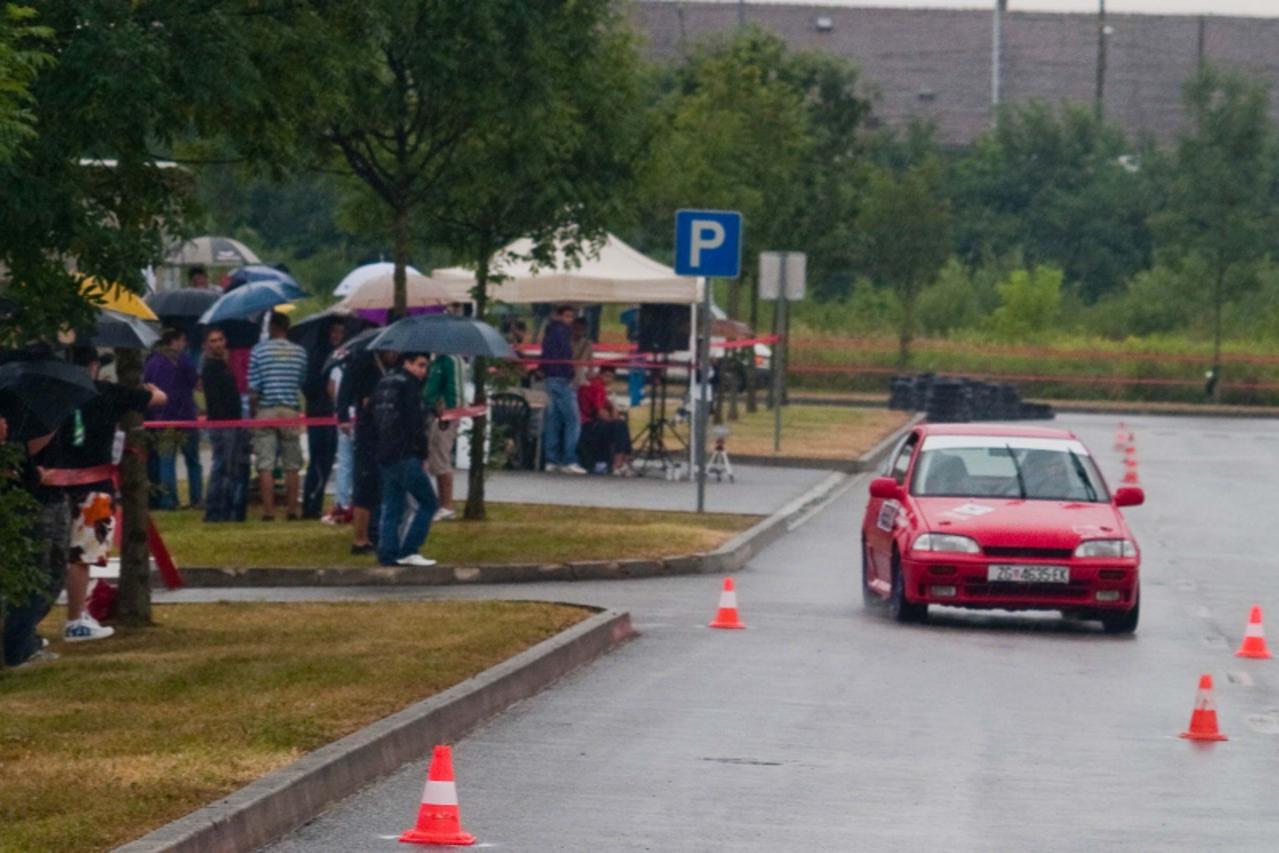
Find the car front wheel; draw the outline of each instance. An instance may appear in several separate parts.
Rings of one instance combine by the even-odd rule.
[[[1140,593],[1138,589],[1135,605],[1129,610],[1113,614],[1104,614],[1100,618],[1104,631],[1108,634],[1131,634],[1135,632],[1138,626],[1140,611]]]
[[[907,599],[904,590],[904,576],[900,563],[900,556],[894,551],[892,566],[892,590],[889,601],[889,613],[894,620],[900,623],[914,623],[926,621],[927,616],[928,604],[913,603]]]

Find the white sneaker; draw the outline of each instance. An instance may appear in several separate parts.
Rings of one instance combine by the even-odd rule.
[[[555,473],[561,471],[561,466],[555,464],[551,464],[547,463],[544,467],[545,472],[550,473]]]
[[[110,637],[115,633],[113,628],[100,625],[92,616],[85,614],[79,619],[66,623],[63,630],[63,641],[70,643],[105,639]]]
[[[561,473],[565,473],[577,475],[583,475],[588,472],[581,466],[574,463],[562,466],[559,469]]]
[[[456,514],[453,509],[445,508],[440,508],[433,517],[433,522],[440,522],[455,518]]]
[[[396,561],[397,565],[403,566],[426,567],[436,565],[437,561],[423,556],[419,554],[411,554]]]

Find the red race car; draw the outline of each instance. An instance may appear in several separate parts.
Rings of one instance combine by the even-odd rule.
[[[863,593],[867,606],[887,606],[891,616],[902,623],[925,620],[929,603],[968,608],[1049,609],[1100,621],[1108,633],[1133,633],[1138,625],[1140,552],[1119,509],[1145,502],[1140,488],[1123,487],[1110,494],[1087,447],[1067,430],[993,425],[928,425],[912,429],[890,457],[886,476],[874,478],[862,527]]]

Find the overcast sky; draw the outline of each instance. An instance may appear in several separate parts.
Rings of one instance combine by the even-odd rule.
[[[1279,17],[1279,0],[1106,0],[1107,11],[1113,13],[1243,15]],[[932,8],[993,8],[993,0],[748,0],[748,2],[769,2],[793,5],[809,5]],[[1096,12],[1099,0],[1008,0],[1008,9],[1015,11]],[[736,3],[738,0],[692,0],[692,2],[719,2]]]

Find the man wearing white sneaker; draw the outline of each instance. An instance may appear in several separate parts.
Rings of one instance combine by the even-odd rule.
[[[545,379],[548,404],[543,421],[543,449],[547,471],[581,475],[587,473],[577,462],[577,447],[580,436],[580,415],[572,382],[575,372],[573,362],[573,346],[571,340],[571,327],[575,314],[573,307],[565,305],[555,309],[542,341],[542,360],[539,369]]]
[[[422,386],[428,367],[428,357],[422,353],[410,353],[403,356],[400,368],[387,374],[378,383],[372,396],[372,413],[377,436],[376,451],[381,483],[381,515],[377,551],[380,565],[433,566],[435,562],[417,553],[426,540],[437,505],[436,495],[424,468],[424,460],[427,454],[427,417],[422,398]],[[412,496],[418,504],[401,538],[400,534],[408,496]]]
[[[113,635],[115,629],[101,625],[85,609],[91,565],[105,566],[114,540],[115,516],[115,487],[110,475],[118,423],[127,412],[145,414],[149,407],[164,405],[167,399],[163,391],[151,384],[137,389],[97,380],[102,360],[94,347],[78,346],[72,350],[73,363],[87,369],[100,394],[88,402],[67,421],[57,440],[62,443],[58,467],[89,477],[68,489],[71,513],[67,571],[65,585],[67,596],[67,618],[62,637],[67,643],[104,639]]]

